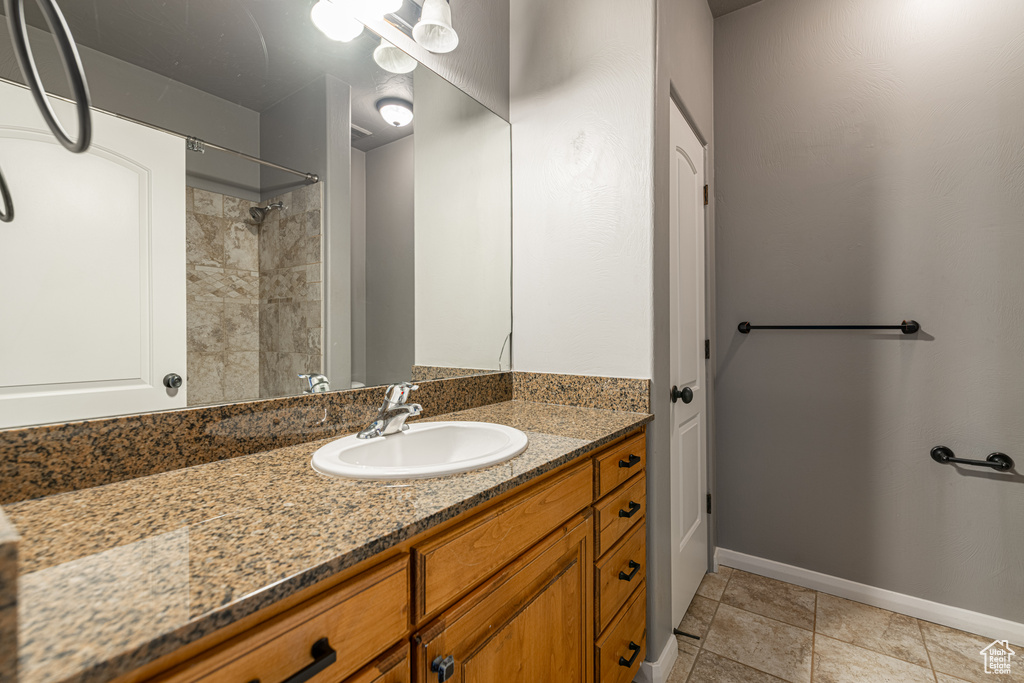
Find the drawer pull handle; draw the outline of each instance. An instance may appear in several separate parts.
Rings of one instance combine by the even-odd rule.
[[[632,667],[639,654],[641,647],[630,640],[629,649],[633,652],[632,656],[628,660],[624,657],[620,656],[619,665],[628,668]]]
[[[626,581],[631,581],[635,577],[639,570],[641,566],[640,564],[632,560],[628,561],[628,565],[631,570],[628,574],[624,571],[620,571],[618,579]]]
[[[640,504],[630,500],[629,507],[629,511],[624,510],[620,509],[618,513],[619,517],[626,518],[630,518],[636,514],[641,508]]]
[[[311,649],[311,654],[314,660],[311,664],[307,666],[284,681],[283,683],[304,683],[312,679],[320,673],[327,669],[337,661],[337,652],[331,647],[327,638],[322,638],[314,643]],[[249,682],[252,683],[261,683],[259,678]]]
[[[620,460],[618,464],[620,468],[630,468],[637,464],[641,462],[641,458],[635,454],[631,454],[628,460]]]

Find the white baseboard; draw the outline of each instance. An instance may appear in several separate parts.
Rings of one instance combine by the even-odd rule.
[[[720,548],[715,551],[716,562],[726,566],[772,578],[953,628],[993,639],[1006,639],[1014,643],[1024,643],[1024,624],[938,603],[797,567],[725,549]]]
[[[633,683],[666,683],[678,656],[678,642],[673,634],[669,639],[660,655],[656,661],[643,661]]]

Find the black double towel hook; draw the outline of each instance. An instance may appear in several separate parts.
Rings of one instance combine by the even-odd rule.
[[[930,452],[931,458],[937,462],[944,464],[949,464],[954,463],[974,466],[991,468],[999,471],[1008,471],[1014,468],[1014,461],[1008,455],[997,452],[991,453],[986,460],[974,460],[957,458],[951,448],[943,446],[936,446]]]

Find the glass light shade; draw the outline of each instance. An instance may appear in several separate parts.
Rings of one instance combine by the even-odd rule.
[[[382,15],[394,13],[401,9],[404,0],[368,0],[373,6],[374,10]]]
[[[458,35],[452,26],[451,9],[448,0],[425,0],[422,8],[421,17],[413,30],[413,36],[417,43],[427,50],[434,53],[449,53],[457,47],[459,40]]]
[[[403,127],[409,125],[412,121],[414,116],[411,103],[397,98],[386,98],[377,102],[377,108],[383,119],[389,124],[396,127]]]
[[[416,68],[417,64],[416,60],[386,40],[382,39],[380,45],[374,50],[373,55],[375,62],[383,69],[392,73],[401,74],[410,73]]]
[[[319,0],[312,8],[310,15],[314,25],[330,39],[341,42],[348,42],[359,36],[363,30],[363,25],[343,6],[330,0]]]

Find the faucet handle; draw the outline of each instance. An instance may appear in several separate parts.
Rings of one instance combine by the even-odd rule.
[[[409,382],[402,382],[390,386],[387,391],[387,401],[392,405],[401,405],[406,403],[409,397],[411,391],[417,390],[419,387]]]

